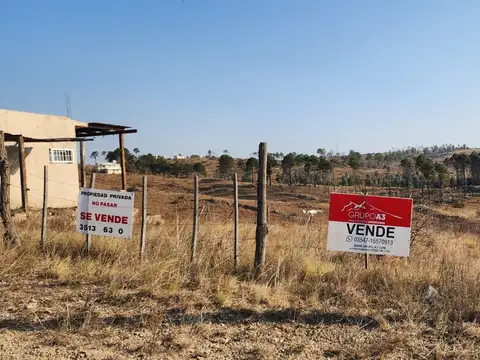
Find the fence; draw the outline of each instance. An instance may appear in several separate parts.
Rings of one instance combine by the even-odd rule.
[[[239,186],[236,174],[232,178],[231,196],[232,204],[228,203],[231,214],[228,221],[209,221],[210,226],[231,226],[232,230],[231,247],[233,263],[233,267],[236,271],[239,265],[240,251],[240,242],[255,240],[255,247],[254,268],[257,276],[262,273],[262,267],[265,262],[268,234],[272,226],[271,216],[276,213],[266,207],[266,167],[260,166],[256,193],[257,206],[239,203]],[[202,215],[206,215],[205,205],[201,206],[200,185],[199,177],[195,175],[192,182],[193,192],[193,205],[191,209],[192,218],[180,219],[177,206],[176,219],[172,220],[171,225],[176,225],[177,241],[179,241],[180,228],[191,227],[190,259],[193,264],[197,259],[197,250],[199,235],[202,231]],[[139,259],[142,260],[148,256],[147,250],[148,232],[150,228],[148,222],[147,206],[149,202],[148,186],[148,177],[144,175],[142,183],[140,226],[137,230]],[[66,184],[56,179],[49,179],[48,174],[48,168],[45,167],[43,177],[44,183],[43,192],[37,191],[43,198],[43,203],[40,240],[40,246],[43,251],[48,241],[48,208],[49,200],[53,198],[71,201],[73,206],[75,201],[63,198],[57,194],[48,192],[48,182],[61,183],[66,186],[79,186],[75,184]],[[243,207],[256,212],[256,220],[245,222],[239,210]],[[296,247],[318,251],[323,250],[325,246],[322,242],[313,243],[296,245]],[[95,243],[92,235],[85,235],[85,250],[87,257]],[[266,146],[262,142],[259,149],[260,164],[266,164]],[[248,234],[241,234],[240,224],[248,225]],[[92,188],[96,186],[96,174],[92,173],[90,183]],[[351,192],[349,189],[339,187],[332,189],[337,192]],[[281,248],[282,244],[272,244],[268,247]],[[12,227],[11,220],[7,220],[3,225]],[[312,225],[308,218],[304,225]],[[5,186],[9,185],[8,181],[1,181]],[[38,174],[29,173],[30,175],[39,177]],[[2,213],[9,213],[5,208]],[[418,234],[421,229],[414,229]],[[419,225],[424,226],[425,222]],[[162,220],[165,225],[166,220]]]

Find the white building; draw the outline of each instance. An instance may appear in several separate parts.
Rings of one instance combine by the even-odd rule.
[[[174,158],[175,160],[186,159],[186,156],[181,155],[183,154],[177,154],[179,155],[175,155]]]
[[[122,168],[121,170],[121,165],[114,160],[113,162],[109,162],[101,163],[97,164],[97,170],[99,173],[114,174],[121,174]]]

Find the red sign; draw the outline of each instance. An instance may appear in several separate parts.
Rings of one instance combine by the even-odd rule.
[[[330,202],[329,221],[342,222],[347,222],[404,227],[411,227],[413,199],[362,195],[333,193],[330,197]]]
[[[327,244],[327,249],[333,251],[340,251],[376,254],[380,255],[409,256],[413,201],[407,198],[399,198],[333,193],[330,198],[330,205]]]

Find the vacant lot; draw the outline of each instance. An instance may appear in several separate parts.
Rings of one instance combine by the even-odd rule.
[[[93,237],[93,254],[88,258],[82,255],[83,237],[74,232],[74,210],[52,210],[49,220],[48,246],[44,255],[38,251],[40,219],[36,213],[26,220],[16,217],[23,244],[20,250],[3,250],[0,256],[1,287],[0,334],[0,354],[2,359],[269,359],[273,358],[414,359],[480,358],[480,250],[477,245],[478,233],[477,203],[470,199],[463,209],[439,204],[422,207],[414,216],[414,232],[411,257],[407,259],[371,257],[371,267],[364,269],[362,255],[327,252],[325,248],[328,205],[328,189],[303,187],[294,189],[275,187],[269,189],[270,209],[270,226],[265,277],[256,283],[251,278],[255,241],[255,186],[241,183],[240,270],[233,273],[233,250],[232,195],[230,182],[201,181],[201,209],[197,264],[190,263],[193,182],[150,176],[148,214],[157,216],[148,228],[147,257],[142,264],[138,259],[138,223],[132,241]],[[120,184],[119,176],[98,176],[98,188],[114,188]],[[325,209],[324,213],[308,222],[301,209]],[[129,186],[141,185],[141,176],[128,178]],[[427,298],[424,291],[431,285],[439,294]],[[135,198],[140,207],[140,191]]]

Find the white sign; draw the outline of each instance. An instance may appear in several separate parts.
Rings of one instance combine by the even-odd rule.
[[[79,193],[76,224],[77,232],[84,234],[125,238],[131,238],[132,234],[134,199],[134,193],[85,188],[81,188]]]
[[[327,243],[327,250],[409,257],[410,242],[412,215],[412,199],[335,193],[331,194]]]

